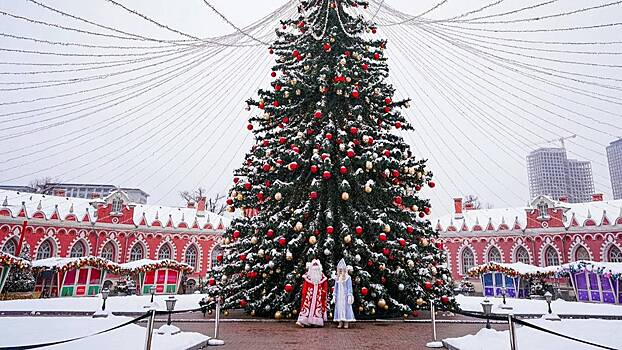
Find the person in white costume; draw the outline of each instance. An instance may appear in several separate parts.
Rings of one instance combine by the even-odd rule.
[[[349,322],[354,322],[355,320],[352,305],[354,303],[354,299],[351,279],[348,273],[348,266],[346,266],[345,260],[341,259],[337,266],[337,272],[334,285],[333,300],[335,306],[334,311],[334,316],[333,321],[338,323],[338,328],[349,328]]]

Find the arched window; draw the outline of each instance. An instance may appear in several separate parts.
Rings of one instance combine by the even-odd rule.
[[[121,198],[118,196],[114,198],[113,197],[112,206],[112,210],[110,211],[117,213],[121,213],[122,211],[123,202]]]
[[[527,249],[521,246],[520,248],[519,246],[515,253],[515,262],[519,262],[527,264],[531,263],[530,262],[529,254],[527,250]]]
[[[158,253],[158,259],[161,260],[167,259],[171,259],[172,254],[171,253],[171,248],[169,244],[165,244],[163,245],[162,245]]]
[[[110,241],[106,243],[102,249],[101,253],[101,257],[111,261],[116,261],[116,251],[115,247],[112,242],[110,242]]]
[[[132,248],[130,252],[130,261],[134,261],[139,260],[144,258],[144,251],[143,247],[140,243],[136,243]]]
[[[52,244],[49,239],[47,239],[41,243],[37,252],[36,259],[38,259],[36,260],[49,258],[53,256],[53,248]]]
[[[548,246],[545,251],[544,259],[545,265],[546,266],[555,266],[559,265],[559,256],[557,252],[552,246]]]
[[[467,275],[468,270],[473,267],[475,266],[475,260],[474,255],[470,248],[464,248],[462,252],[462,273],[463,275]]]
[[[197,268],[197,255],[198,255],[197,251],[196,246],[192,245],[191,244],[186,251],[185,256],[185,263],[191,266],[195,269]]]
[[[488,252],[488,262],[492,262],[501,263],[502,261],[501,252],[494,246],[490,248]]]
[[[619,248],[615,246],[611,246],[607,254],[607,261],[610,262],[622,263],[622,252]]]
[[[223,253],[223,251],[220,245],[215,246],[213,249],[210,257],[211,267],[216,266],[218,261],[217,262],[217,257],[218,255]]]
[[[548,204],[544,202],[540,202],[537,206],[540,215],[540,219],[546,219],[548,216]]]
[[[5,253],[9,254],[14,255],[16,254],[17,246],[18,243],[16,238],[14,237],[13,237],[6,242],[2,248],[2,252]]]
[[[575,251],[575,257],[574,255],[575,261],[582,260],[590,260],[590,258],[589,254],[587,250],[584,246],[579,246]]]
[[[70,257],[74,258],[77,257],[84,257],[85,255],[85,251],[86,251],[84,243],[81,241],[77,241],[73,246],[71,249],[70,253]]]

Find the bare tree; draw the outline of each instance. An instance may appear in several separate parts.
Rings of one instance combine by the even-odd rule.
[[[179,193],[182,198],[187,202],[193,201],[198,202],[202,198],[206,198],[206,210],[214,213],[220,215],[224,213],[226,209],[226,204],[222,202],[225,196],[218,193],[213,197],[207,198],[207,194],[205,189],[201,187],[191,191],[180,191]]]
[[[44,176],[46,177],[37,178],[29,182],[29,187],[35,189],[35,193],[44,193],[50,189],[52,188],[52,184],[60,182],[58,180],[49,176]]]

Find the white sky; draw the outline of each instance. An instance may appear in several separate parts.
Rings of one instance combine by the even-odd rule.
[[[34,177],[49,176],[72,182],[111,183],[126,187],[139,187],[151,194],[150,203],[182,205],[177,191],[200,186],[222,193],[230,186],[232,170],[240,165],[253,140],[245,128],[247,114],[244,101],[269,84],[271,60],[264,47],[225,48],[216,55],[206,55],[197,67],[185,73],[170,73],[174,78],[141,95],[98,112],[112,98],[124,99],[123,94],[102,96],[99,100],[58,111],[0,116],[0,183],[25,184]],[[596,190],[612,198],[604,147],[621,134],[620,89],[609,89],[525,71],[527,73],[594,94],[598,98],[588,98],[511,71],[469,54],[441,39],[412,26],[381,27],[377,35],[389,39],[388,53],[391,77],[399,96],[413,98],[413,105],[408,114],[418,130],[403,136],[413,145],[415,155],[430,159],[428,166],[436,175],[437,188],[423,192],[433,200],[433,210],[437,215],[451,211],[452,197],[473,194],[496,207],[523,205],[529,200],[525,157],[530,150],[562,135],[576,134],[580,137],[566,142],[571,157],[592,160]],[[230,33],[234,30],[199,0],[171,1],[158,0],[118,0],[125,5],[177,30],[203,38]],[[103,0],[39,0],[45,4],[110,27],[160,39],[184,39],[143,20]],[[161,66],[179,70],[193,54],[169,63],[71,85],[19,91],[0,91],[0,102],[39,98],[99,87],[125,80],[150,83]],[[0,16],[0,32],[57,41],[105,45],[153,45],[58,30]],[[622,8],[618,6],[536,22],[492,25],[455,24],[477,28],[518,29],[554,28],[622,22]],[[237,26],[244,27],[286,3],[282,0],[212,0],[212,4]],[[578,41],[620,41],[620,27],[601,29],[545,33],[497,33],[474,31],[465,33],[531,40]],[[605,80],[568,76],[617,87],[622,85],[620,69],[559,63],[489,51],[493,54],[541,67],[609,78]],[[56,14],[25,1],[0,0],[0,11],[95,32],[106,31]],[[0,37],[0,48],[61,52],[115,54],[138,51],[54,46]],[[494,45],[498,49],[552,59],[621,65],[620,55],[590,55],[521,50]],[[46,63],[121,60],[125,57],[57,57],[0,51],[0,62],[31,62]],[[553,14],[606,3],[607,1],[576,1],[561,1],[500,19],[516,19]],[[0,83],[65,79],[124,71],[141,65],[129,65],[109,70],[20,76],[0,75]],[[493,1],[449,1],[427,16],[433,19],[453,17]],[[97,94],[90,93],[32,103],[0,106],[0,115],[65,103]],[[622,52],[622,45],[540,45],[496,41],[503,44],[547,49]],[[388,1],[387,5],[415,16],[433,6],[437,1]],[[476,15],[498,14],[542,1],[508,0]],[[47,67],[20,67],[0,65],[0,72],[51,69]],[[0,84],[0,88],[12,88],[25,85]],[[266,33],[277,23],[273,21],[263,29]],[[127,115],[120,114],[132,108],[142,108]],[[377,19],[388,18],[382,11]]]

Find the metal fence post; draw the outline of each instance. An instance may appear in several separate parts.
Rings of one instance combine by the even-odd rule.
[[[515,316],[512,314],[508,314],[509,335],[510,339],[510,350],[518,350],[517,348],[516,335],[516,331],[513,318]]]
[[[225,344],[223,340],[218,339],[219,335],[220,312],[221,308],[220,301],[220,297],[216,297],[215,316],[215,324],[214,337],[208,340],[208,345],[212,346],[216,346],[223,345]]]
[[[153,306],[149,311],[151,314],[148,321],[147,331],[145,345],[145,350],[151,350],[152,340],[154,328],[154,324],[156,312],[156,310]]]

